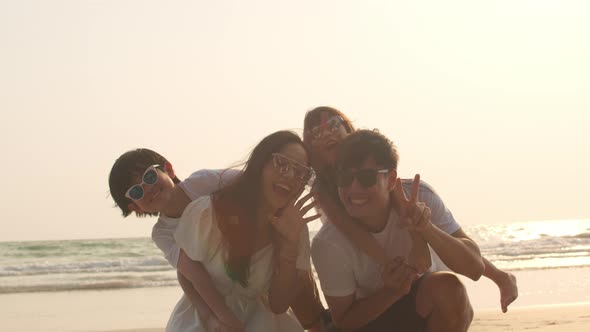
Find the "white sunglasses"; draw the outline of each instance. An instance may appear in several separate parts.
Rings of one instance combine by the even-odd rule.
[[[143,198],[145,192],[143,188],[143,184],[153,185],[158,182],[158,177],[157,168],[161,168],[161,166],[156,164],[157,165],[152,165],[147,168],[144,173],[142,177],[142,182],[138,184],[132,186],[126,191],[125,196],[130,199],[135,201],[139,200]]]

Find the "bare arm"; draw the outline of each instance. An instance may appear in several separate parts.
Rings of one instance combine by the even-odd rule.
[[[222,323],[213,313],[208,306],[203,300],[193,286],[191,282],[178,271],[177,272],[177,277],[182,289],[193,305],[196,308],[198,316],[206,331],[213,332],[245,332],[241,327],[233,328]]]
[[[334,297],[326,296],[326,300],[330,308],[333,320],[337,326],[343,329],[357,329],[367,324],[376,319],[392,305],[409,292],[411,284],[415,277],[415,271],[400,260],[395,263],[391,263],[386,266],[382,274],[385,286],[380,290],[373,294],[363,299],[355,299],[355,294],[341,297]]]
[[[304,216],[314,206],[315,202],[305,205],[307,201],[311,199],[312,194],[307,194],[296,202],[298,195],[291,199],[287,205],[282,209],[280,216],[271,216],[271,222],[278,240],[277,247],[278,256],[276,269],[271,281],[269,296],[269,302],[271,310],[277,314],[285,312],[299,294],[303,287],[306,278],[308,278],[308,271],[297,269],[296,265],[299,253],[308,252],[309,248],[307,226],[308,222],[319,218],[319,214],[309,217]],[[309,264],[309,255],[306,258]]]
[[[498,287],[500,291],[501,296],[500,301],[502,312],[507,312],[509,305],[518,298],[518,288],[516,276],[511,273],[503,271],[499,269],[492,263],[486,259],[487,258],[482,257],[485,265],[485,269],[484,276],[488,278],[494,282]]]
[[[419,233],[413,231],[409,231],[412,242],[412,247],[408,259],[409,264],[416,269],[417,273],[421,274],[427,272],[431,266],[432,262],[429,248],[427,242],[421,237]]]
[[[311,331],[320,331],[318,329],[322,324],[321,319],[324,312],[324,306],[322,303],[312,272],[308,271],[305,277],[302,281],[302,289],[299,291],[294,300],[290,305],[290,307],[299,322],[300,322],[304,329],[308,329]]]
[[[180,271],[177,271],[177,277],[180,285],[186,295],[189,299],[192,304],[196,309],[200,319],[206,327],[208,321],[213,314],[208,305],[205,303],[191,283]]]
[[[178,264],[178,271],[187,279],[203,301],[214,315],[224,324],[234,328],[243,328],[241,323],[230,309],[226,305],[223,297],[220,295],[212,281],[210,276],[200,262],[190,259],[181,249]]]
[[[307,275],[306,271],[297,270],[296,266],[297,254],[297,248],[290,245],[283,245],[279,250],[279,254],[278,265],[272,278],[269,293],[269,301],[270,307],[273,313],[278,314],[284,313],[295,299],[302,289],[304,280]]]
[[[422,235],[445,264],[453,271],[466,276],[473,280],[478,280],[482,275],[484,271],[484,265],[479,248],[476,243],[472,240],[460,229],[451,235],[446,233],[434,225],[430,224]]]
[[[433,206],[434,210],[422,202],[418,202],[418,198],[420,185],[420,175],[416,174],[412,186],[410,199],[407,198],[403,189],[401,179],[397,178],[393,193],[395,202],[399,209],[402,222],[409,231],[417,233],[429,244],[441,259],[452,271],[466,276],[474,280],[478,280],[484,272],[484,265],[479,248],[476,243],[472,240],[460,229],[455,232],[451,235],[445,232],[433,224],[433,219],[438,225],[440,220],[445,218],[446,214],[450,214],[444,206],[440,197],[432,192],[429,201]]]

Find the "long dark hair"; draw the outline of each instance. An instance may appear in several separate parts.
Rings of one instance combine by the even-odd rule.
[[[278,131],[267,136],[259,142],[250,155],[244,166],[243,172],[232,183],[213,194],[213,206],[218,225],[222,235],[222,243],[226,250],[226,272],[231,279],[239,282],[246,288],[249,274],[250,260],[255,250],[256,226],[256,213],[260,204],[262,175],[264,167],[272,159],[272,154],[278,152],[285,146],[289,144],[300,144],[305,148],[301,139],[298,135],[290,131]]]

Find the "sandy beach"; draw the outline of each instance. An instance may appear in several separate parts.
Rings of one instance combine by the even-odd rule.
[[[27,332],[31,331],[48,332],[157,332],[163,331],[171,311],[181,295],[181,287],[154,287],[152,288],[117,289],[86,291],[54,292],[0,294],[0,311],[2,319],[0,330],[14,332]],[[532,330],[540,332],[549,331],[590,331],[590,268],[580,268],[522,271],[513,272],[520,281],[520,296],[506,314],[501,313],[498,303],[498,291],[494,284],[485,279],[475,282],[464,279],[475,313],[475,318],[470,331],[521,331]]]
[[[477,312],[473,323],[469,331],[474,332],[522,331],[532,330],[536,332],[552,332],[557,331],[580,332],[585,332],[590,330],[590,303],[582,304],[560,305],[551,306],[527,307],[517,308],[508,313],[503,314],[496,310],[484,310]],[[112,330],[107,332],[163,332],[164,328],[147,328],[143,329],[119,330]]]
[[[19,332],[31,332],[163,331],[174,307],[183,294],[177,283],[176,274],[149,238],[114,239],[7,242],[0,245],[0,331]],[[507,314],[501,314],[498,287],[486,277],[476,282],[460,276],[466,288],[476,316],[470,331],[521,331],[531,329],[541,331],[590,331],[590,257],[588,253],[588,240],[590,221],[573,220],[473,226],[467,229],[477,235],[484,252],[516,276],[519,287],[519,298],[511,305]],[[505,238],[511,241],[504,242],[497,240]]]
[[[477,332],[510,331],[518,331],[533,330],[537,332],[562,331],[577,332],[590,331],[590,303],[585,303],[581,304],[561,305],[515,308],[505,315],[495,310],[486,310],[477,312],[470,331]]]

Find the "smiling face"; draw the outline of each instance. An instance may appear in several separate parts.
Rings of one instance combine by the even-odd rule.
[[[380,232],[387,222],[391,205],[389,199],[390,193],[394,188],[397,176],[397,166],[399,158],[394,143],[376,130],[357,130],[340,143],[336,162],[336,179],[339,197],[346,210],[353,218],[357,219],[372,232]]]
[[[284,146],[267,161],[263,169],[261,181],[262,181],[262,203],[274,211],[284,207],[291,199],[300,195],[304,187],[308,176],[304,173],[312,171],[308,168],[309,162],[307,153],[302,144],[296,143],[289,143]]]
[[[358,166],[342,170],[346,175],[341,177],[349,181],[341,181],[344,183],[339,183],[338,192],[340,199],[349,215],[354,218],[357,219],[371,231],[376,232],[382,230],[385,225],[390,207],[389,197],[394,185],[397,174],[395,170],[386,170],[382,165],[378,165],[373,157],[369,157],[363,163]],[[351,177],[352,174],[352,182],[349,182]]]
[[[134,173],[132,177],[132,183],[139,184],[143,189],[143,197],[137,200],[131,200],[128,206],[130,210],[141,213],[160,213],[170,201],[175,184],[172,179],[174,176],[174,172],[172,166],[168,163],[166,163],[163,170],[159,168],[155,168],[157,176],[156,183],[150,184],[141,181],[144,174]]]

